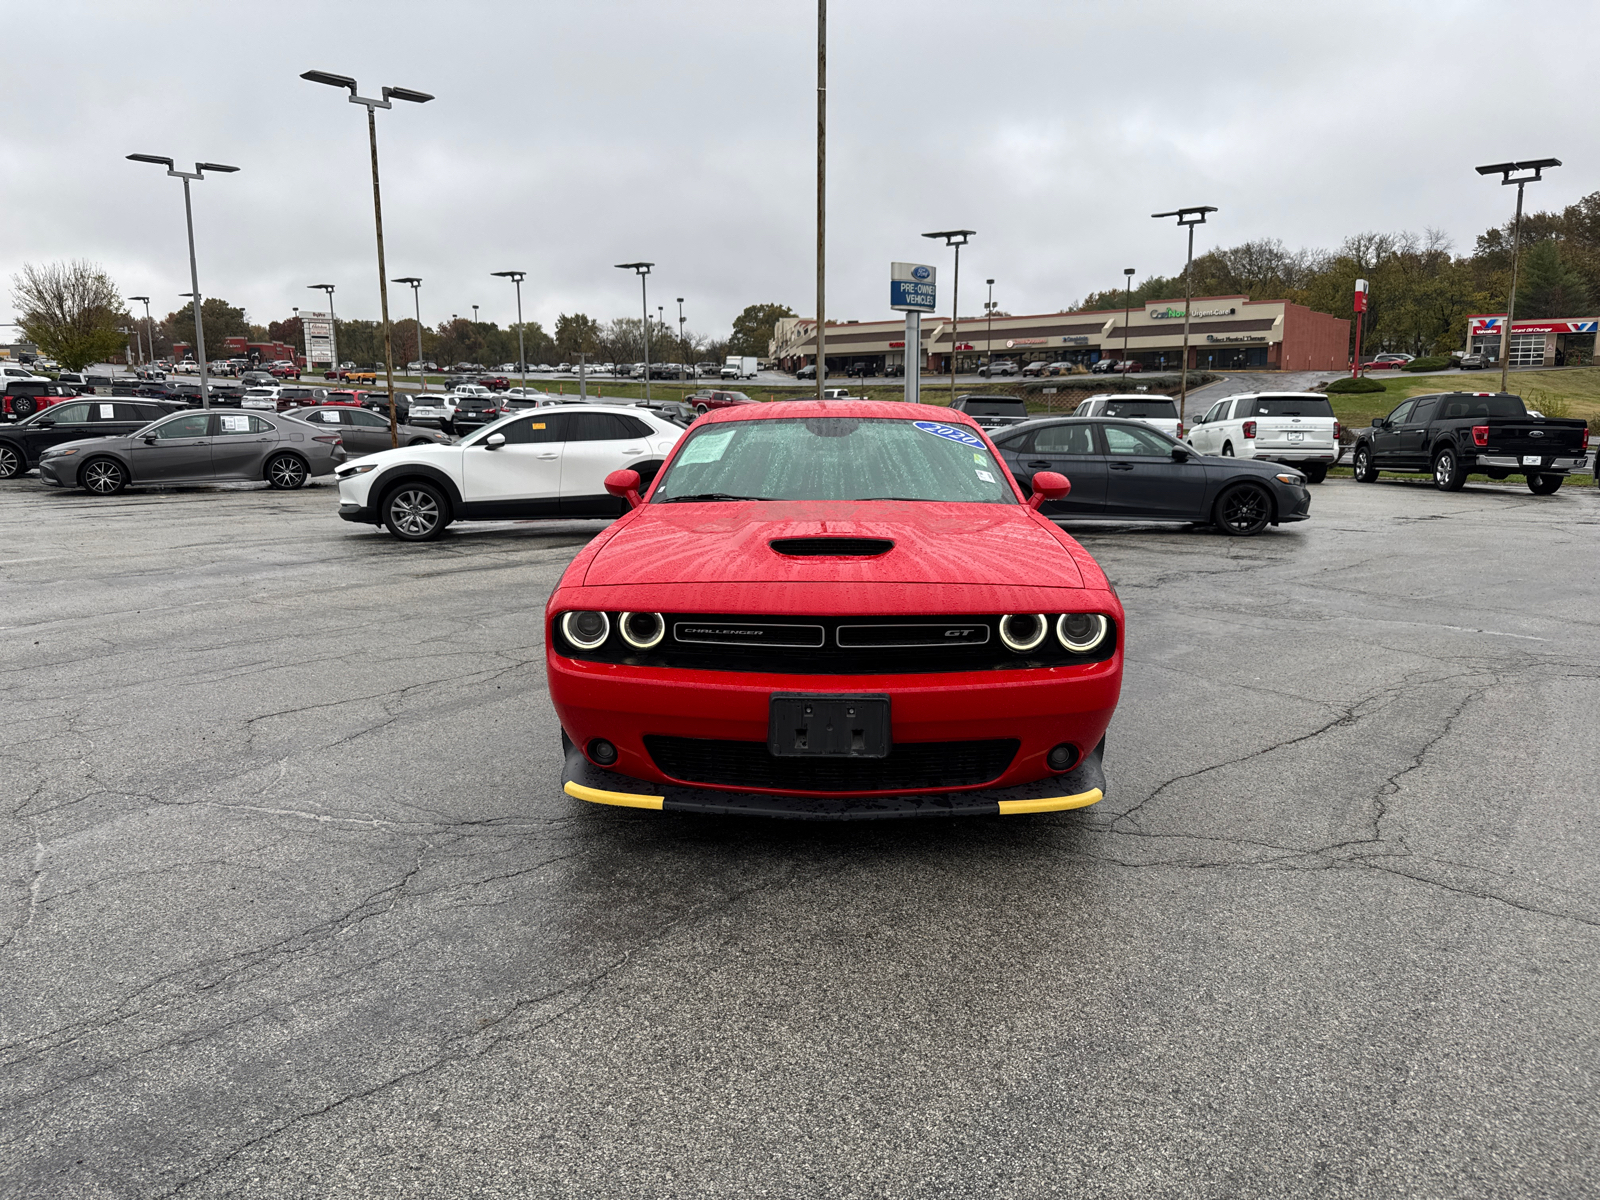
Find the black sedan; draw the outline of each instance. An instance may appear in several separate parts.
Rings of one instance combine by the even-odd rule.
[[[182,405],[165,402],[117,398],[113,400],[71,400],[54,405],[17,424],[0,425],[0,479],[13,478],[37,466],[40,458],[49,447],[70,441],[107,436],[125,436],[179,409]]]
[[[1035,473],[1052,470],[1066,476],[1073,488],[1063,500],[1045,502],[1041,511],[1052,519],[1153,520],[1214,524],[1225,533],[1242,536],[1256,535],[1270,525],[1303,520],[1309,516],[1310,494],[1303,475],[1290,467],[1251,460],[1203,456],[1141,421],[1065,417],[1037,419],[1002,431],[993,438],[1010,470],[1026,491]]]

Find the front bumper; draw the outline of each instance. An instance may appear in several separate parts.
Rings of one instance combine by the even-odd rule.
[[[50,486],[57,487],[71,486],[74,480],[70,471],[63,475],[62,470],[62,461],[58,459],[43,459],[38,465],[38,476],[41,481]]]
[[[1102,762],[1104,739],[1072,771],[1027,784],[930,794],[850,796],[785,795],[761,792],[733,791],[644,781],[595,767],[576,745],[567,745],[563,773],[563,789],[569,796],[593,803],[670,812],[690,812],[816,820],[880,819],[928,816],[995,816],[1071,810],[1099,803],[1106,791]]]

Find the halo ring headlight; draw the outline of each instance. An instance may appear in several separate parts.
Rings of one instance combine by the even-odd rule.
[[[1003,643],[1012,651],[1021,653],[1037,649],[1044,640],[1049,630],[1049,622],[1043,614],[1005,614],[999,620],[999,635]]]
[[[630,647],[640,650],[652,649],[663,640],[666,628],[664,618],[660,612],[624,612],[619,616],[618,627],[623,639]]]
[[[572,645],[583,650],[593,650],[602,645],[610,635],[611,622],[607,613],[590,610],[576,610],[564,613],[561,618],[561,633]]]
[[[1056,635],[1062,646],[1071,653],[1088,653],[1100,647],[1109,634],[1110,626],[1108,619],[1100,614],[1067,613],[1060,616],[1056,622]]]

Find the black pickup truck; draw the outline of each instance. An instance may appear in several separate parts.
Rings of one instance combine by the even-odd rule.
[[[1021,398],[1001,395],[973,395],[958,396],[950,406],[953,410],[963,412],[985,429],[993,429],[1021,423],[1029,418],[1025,403]]]
[[[1371,483],[1383,472],[1432,474],[1439,490],[1459,491],[1469,474],[1485,474],[1495,480],[1523,474],[1531,492],[1544,496],[1557,491],[1567,474],[1583,466],[1587,451],[1586,421],[1529,415],[1520,396],[1504,393],[1451,392],[1418,396],[1403,401],[1386,417],[1374,418],[1370,428],[1359,432],[1351,458],[1356,480]]]

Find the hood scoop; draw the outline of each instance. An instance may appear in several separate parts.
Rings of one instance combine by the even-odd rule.
[[[772,550],[787,557],[876,557],[888,553],[895,545],[894,540],[881,538],[836,536],[812,536],[773,539],[768,543]]]

